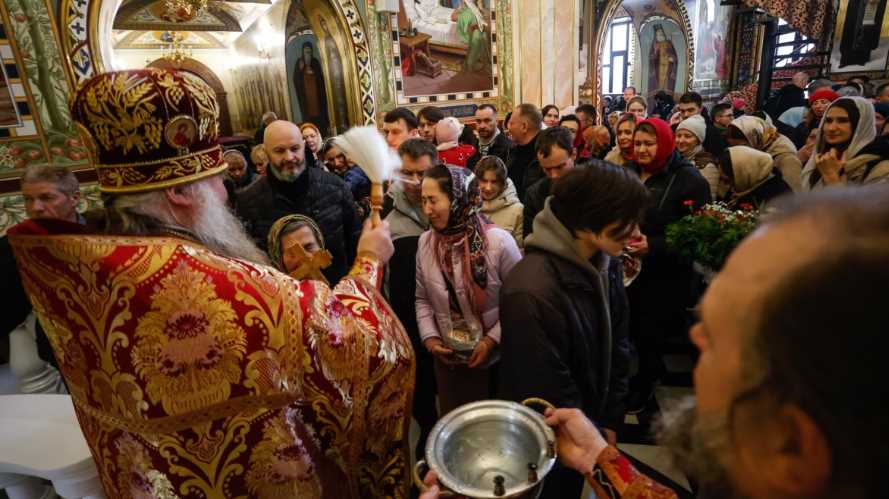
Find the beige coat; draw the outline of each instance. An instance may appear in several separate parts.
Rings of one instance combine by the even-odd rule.
[[[783,135],[779,135],[775,141],[763,151],[771,155],[774,161],[774,165],[781,173],[785,182],[789,185],[794,192],[799,192],[801,189],[801,174],[803,166],[797,155],[797,149],[791,140]]]
[[[507,186],[498,197],[491,201],[484,201],[482,212],[497,226],[511,234],[520,248],[523,248],[523,206],[519,201],[516,190],[511,180],[507,178]]]
[[[619,166],[624,166],[629,162],[624,159],[621,153],[619,146],[615,145],[608,153],[604,158],[604,162],[605,161],[612,163]]]

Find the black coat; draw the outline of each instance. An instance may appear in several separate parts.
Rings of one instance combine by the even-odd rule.
[[[526,179],[526,172],[533,169],[528,166],[537,161],[535,148],[536,144],[536,137],[526,145],[515,144],[510,151],[506,164],[508,172],[508,176],[513,182],[520,200],[523,202],[527,188],[532,186],[539,174],[534,170]],[[538,164],[537,170],[541,169]],[[538,176],[543,176],[541,172]]]
[[[792,108],[806,106],[807,102],[804,90],[794,84],[788,84],[779,89],[775,93],[765,104],[763,108],[771,117],[773,121],[777,121],[784,112]]]
[[[608,270],[608,301],[610,312],[611,334],[601,331],[603,301],[593,276],[569,260],[534,247],[528,247],[525,257],[512,270],[503,285],[500,300],[500,316],[502,329],[499,398],[518,401],[531,397],[541,397],[558,406],[579,408],[598,425],[617,430],[623,422],[628,384],[630,353],[628,334],[629,311],[622,277],[621,262],[611,258]]]
[[[674,151],[665,168],[659,172],[646,179],[644,183],[650,194],[650,205],[645,214],[644,220],[640,228],[643,234],[647,237],[650,250],[644,261],[645,273],[651,274],[656,271],[669,271],[673,265],[680,263],[678,255],[667,247],[665,233],[667,225],[679,220],[690,213],[689,207],[685,205],[685,201],[692,201],[695,208],[699,208],[711,201],[709,185],[694,165],[680,155],[679,151]],[[640,168],[632,161],[628,166],[640,172]]]
[[[509,159],[510,151],[514,146],[513,142],[507,137],[505,133],[500,132],[491,143],[485,155],[496,156],[506,163]],[[467,165],[469,169],[474,171],[476,165],[483,156],[480,145],[475,155],[468,160]]]
[[[691,201],[696,209],[712,201],[709,186],[696,167],[675,151],[665,169],[646,179],[645,184],[650,194],[649,205],[640,230],[648,238],[649,252],[643,259],[642,272],[627,290],[634,312],[630,331],[640,351],[640,362],[649,362],[643,359],[643,348],[648,349],[654,344],[658,344],[668,337],[686,338],[689,318],[686,310],[693,305],[698,296],[691,262],[667,245],[665,232],[668,225],[679,220],[692,211],[684,202]],[[638,166],[631,162],[629,166],[639,171]]]
[[[0,320],[0,333],[7,336],[25,320],[32,309],[30,302],[24,289],[11,246],[7,237],[3,236],[0,240],[0,278],[4,284],[4,304],[6,312]],[[38,319],[36,323],[36,340],[39,358],[58,368],[52,347]]]
[[[552,182],[548,177],[544,177],[527,190],[525,200],[523,204],[523,237],[527,238],[533,231],[533,225],[534,219],[543,209],[547,198],[551,193]]]
[[[323,272],[328,281],[335,283],[345,276],[355,258],[358,238],[361,231],[361,222],[358,218],[351,192],[342,179],[319,168],[307,167],[297,181],[291,184],[279,181],[270,173],[238,193],[237,200],[238,215],[245,224],[250,235],[261,248],[267,249],[267,237],[272,224],[281,217],[290,214],[301,214],[312,218],[318,225],[325,239],[325,247],[333,255],[333,264]]]

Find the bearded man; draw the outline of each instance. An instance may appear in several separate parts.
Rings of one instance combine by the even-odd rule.
[[[222,177],[226,167],[218,141],[218,110],[212,89],[192,75],[153,68],[101,74],[86,82],[73,103],[73,116],[92,143],[100,186],[105,198],[104,233],[89,234],[80,225],[56,220],[31,220],[9,230],[24,285],[50,340],[71,394],[77,414],[108,498],[175,497],[338,498],[407,497],[407,428],[414,367],[410,341],[379,293],[382,266],[393,254],[387,226],[364,229],[351,273],[332,289],[316,281],[297,281],[267,266],[266,258],[227,209]],[[168,140],[184,124],[186,142]]]
[[[349,263],[356,257],[356,245],[361,228],[351,191],[341,178],[320,168],[307,168],[305,141],[297,125],[287,121],[279,120],[270,124],[265,131],[264,147],[269,159],[268,174],[238,193],[236,206],[240,217],[246,224],[255,243],[265,250],[269,230],[275,221],[286,215],[299,214],[312,218],[320,228],[327,248],[333,256],[333,264],[322,272],[330,283],[336,283],[349,271]]]

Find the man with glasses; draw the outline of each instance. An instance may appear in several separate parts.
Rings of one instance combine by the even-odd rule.
[[[400,144],[398,152],[403,166],[397,172],[388,193],[392,201],[392,208],[385,220],[389,223],[395,252],[389,263],[389,302],[411,338],[416,356],[416,381],[413,405],[413,413],[421,430],[417,451],[418,460],[422,457],[427,436],[437,420],[435,400],[436,394],[432,358],[420,340],[415,311],[416,258],[419,236],[429,228],[429,222],[423,212],[421,202],[421,185],[425,171],[439,163],[438,152],[434,144],[421,138],[411,138]]]

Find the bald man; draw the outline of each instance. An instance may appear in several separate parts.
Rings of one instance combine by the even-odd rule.
[[[319,168],[307,168],[305,143],[298,127],[291,122],[279,120],[273,122],[266,128],[263,147],[269,159],[268,173],[238,194],[238,213],[256,243],[263,249],[267,249],[267,237],[272,224],[280,217],[291,214],[302,214],[315,220],[322,231],[326,247],[333,256],[333,264],[323,272],[332,286],[344,276],[356,255],[356,246],[361,227],[350,190],[340,178]]]

